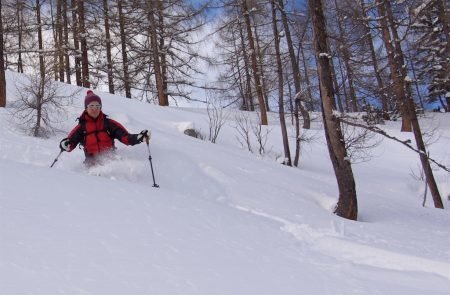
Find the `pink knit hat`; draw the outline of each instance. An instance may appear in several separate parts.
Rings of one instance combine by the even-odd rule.
[[[92,102],[98,102],[101,106],[102,104],[100,97],[98,95],[94,94],[92,90],[88,90],[85,99],[84,104],[86,109],[88,105]]]

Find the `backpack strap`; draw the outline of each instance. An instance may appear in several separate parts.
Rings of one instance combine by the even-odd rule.
[[[115,149],[115,145],[114,138],[110,130],[110,120],[104,113],[103,118],[103,129],[97,130],[91,132],[87,132],[86,124],[86,120],[80,117],[76,119],[78,120],[81,126],[82,134],[82,140],[79,144],[80,150],[82,147],[85,152],[86,152],[85,145],[87,135],[93,134],[94,133],[98,133],[103,131],[107,133],[108,135],[112,140],[112,148]]]

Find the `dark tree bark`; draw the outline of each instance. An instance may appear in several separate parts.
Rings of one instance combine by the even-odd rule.
[[[57,40],[56,44],[57,46],[56,50],[58,55],[58,64],[57,62],[58,75],[60,82],[64,82],[64,73],[65,75],[64,68],[64,46],[62,18],[62,9],[63,1],[61,0],[57,0],[56,5],[57,5],[56,22],[56,36],[57,36],[56,40]]]
[[[246,110],[250,111],[254,111],[254,105],[252,92],[251,83],[251,76],[249,70],[251,68],[250,65],[249,58],[244,37],[243,27],[242,26],[242,22],[238,19],[239,33],[241,42],[243,58],[245,67],[243,70],[245,71],[246,87],[245,93],[246,101]]]
[[[17,2],[16,11],[18,34],[18,49],[19,47],[18,53],[17,70],[19,73],[23,73],[23,61],[22,57],[23,37],[23,26],[24,28],[23,19],[23,15],[24,5],[23,1],[19,1]]]
[[[264,99],[259,71],[257,60],[257,56],[255,44],[251,27],[250,17],[250,13],[248,9],[247,0],[242,0],[242,5],[245,23],[249,45],[251,52],[253,74],[257,96],[258,98],[259,107],[261,115],[261,125],[268,125],[267,113]]]
[[[388,100],[386,93],[386,89],[385,85],[381,76],[375,49],[373,42],[374,42],[369,26],[368,20],[368,15],[366,10],[365,1],[361,0],[361,9],[363,17],[365,21],[364,27],[366,32],[367,40],[368,45],[369,45],[374,72],[377,82],[378,87],[380,92],[382,108],[383,110],[383,117],[386,121],[390,119],[389,113]]]
[[[123,11],[123,0],[118,0],[117,2],[120,32],[121,46],[122,61],[123,69],[123,75],[124,83],[125,95],[127,98],[131,98],[131,87],[130,76],[128,66],[128,52],[126,43],[125,24],[125,17]]]
[[[285,160],[285,164],[292,167],[292,162],[290,153],[289,142],[287,132],[285,119],[284,104],[284,94],[283,69],[281,57],[280,46],[280,39],[278,27],[277,22],[277,11],[276,7],[275,0],[271,0],[272,10],[272,23],[274,38],[276,59],[277,63],[278,86],[279,104],[280,127],[281,127],[284,152]]]
[[[79,29],[80,35],[81,55],[82,77],[82,86],[89,89],[91,84],[89,76],[89,62],[88,57],[87,38],[87,34],[85,21],[85,17],[84,0],[78,0],[78,5]]]
[[[339,190],[339,198],[335,212],[339,216],[353,220],[357,220],[358,212],[357,199],[355,182],[350,162],[348,158],[344,140],[340,124],[338,118],[334,115],[335,108],[333,103],[334,93],[331,71],[330,59],[331,57],[328,50],[327,41],[327,37],[324,13],[323,12],[322,0],[308,0],[313,25],[315,49],[318,62],[318,71],[320,83],[320,89],[322,101],[322,114],[329,153],[337,181]]]
[[[401,68],[403,62],[399,63],[400,58],[397,54],[396,43],[390,33],[389,28],[393,29],[394,28],[389,26],[388,21],[387,13],[384,0],[377,0],[379,16],[379,20],[382,34],[382,38],[387,52],[388,58],[388,62],[391,74],[391,78],[393,82],[393,89],[395,96],[394,100],[396,104],[400,108],[402,115],[402,124],[401,131],[406,132],[412,132],[412,127],[408,112],[408,108],[405,102],[408,100],[407,95],[405,91],[406,90],[404,78]]]
[[[111,38],[109,20],[109,7],[108,0],[103,0],[104,24],[105,30],[106,44],[107,66],[107,75],[108,79],[109,93],[114,94],[114,90],[113,69],[112,61],[111,46]]]
[[[160,106],[168,106],[169,104],[167,97],[164,92],[164,86],[163,75],[161,65],[160,53],[160,49],[158,41],[158,34],[157,30],[158,26],[155,15],[157,12],[158,7],[155,6],[153,1],[148,1],[148,9],[147,13],[149,21],[149,31],[151,46],[151,52],[153,63],[156,85],[158,101]]]
[[[284,32],[285,30],[286,39],[289,55],[290,60],[293,73],[294,83],[296,94],[297,95],[302,92],[301,85],[300,80],[301,82],[301,76],[300,72],[299,65],[296,61],[297,59],[295,53],[287,15],[284,6],[284,0],[278,0],[279,9],[280,11],[283,24]],[[303,117],[303,128],[310,129],[310,117],[308,111],[304,107],[302,103],[300,97],[297,97],[300,101],[296,103]]]
[[[67,0],[62,0],[62,12],[63,24],[64,44],[64,58],[65,62],[64,63],[64,67],[66,75],[66,80],[67,84],[71,84],[71,78],[70,59],[68,50],[69,48],[69,29],[68,25],[67,8]]]
[[[258,67],[260,75],[261,85],[261,89],[264,99],[266,110],[268,112],[270,112],[269,99],[268,91],[267,86],[265,74],[264,70],[265,66],[263,54],[262,50],[260,46],[260,40],[257,28],[256,26],[256,22],[254,20],[254,40],[256,45],[256,49],[258,60]],[[255,19],[253,16],[253,20]]]
[[[167,49],[165,45],[165,37],[163,33],[160,33],[158,43],[158,52],[160,57],[160,61],[162,80],[162,86],[163,90],[164,102],[167,106],[169,105],[168,74],[167,54]],[[157,10],[158,28],[158,32],[164,32],[165,30],[163,7],[163,1],[157,1]]]
[[[39,66],[39,70],[41,82],[45,80],[45,67],[44,60],[43,43],[41,15],[41,7],[40,0],[36,0],[36,12],[37,22],[38,44]],[[41,130],[42,108],[42,96],[37,94],[35,104],[36,102],[36,125],[34,129],[34,135],[35,137],[39,136],[40,128]],[[39,89],[39,93],[43,93],[43,88]],[[42,88],[44,83],[41,83]]]
[[[334,0],[335,5],[337,12],[337,21],[339,36],[338,47],[337,51],[340,52],[343,60],[346,71],[346,79],[348,84],[349,90],[349,98],[346,94],[347,110],[350,111],[357,112],[359,111],[354,84],[354,75],[353,70],[350,63],[351,55],[348,46],[346,38],[346,34],[342,25],[342,21],[340,16],[338,7],[337,0]],[[351,109],[349,106],[351,103]],[[345,84],[345,81],[342,82]]]
[[[75,54],[75,71],[76,85],[79,86],[83,86],[82,74],[81,69],[81,59],[80,44],[79,35],[80,33],[78,17],[78,12],[77,7],[79,0],[72,0],[71,2],[72,18],[72,24],[73,38]]]
[[[387,48],[393,50],[388,54],[392,77],[394,80],[394,86],[398,87],[397,92],[399,96],[397,98],[402,107],[402,115],[405,117],[402,122],[402,131],[413,131],[417,147],[420,152],[420,159],[427,183],[433,198],[434,204],[436,208],[443,208],[442,200],[427,156],[427,152],[425,144],[423,140],[421,129],[416,115],[415,106],[409,91],[410,87],[406,80],[406,72],[407,68],[404,64],[404,57],[397,31],[395,27],[392,11],[389,1],[383,0],[378,0],[378,7],[381,16],[387,16],[390,22],[390,27],[394,39],[393,46],[388,39],[387,22],[385,17],[380,17],[382,26],[384,41]],[[388,46],[395,47],[393,48],[388,48]]]

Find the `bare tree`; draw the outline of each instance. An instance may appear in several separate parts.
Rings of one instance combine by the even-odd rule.
[[[356,220],[358,216],[358,209],[355,182],[351,165],[345,147],[345,142],[338,119],[335,114],[335,108],[333,103],[334,91],[332,81],[330,61],[330,55],[328,51],[327,38],[325,19],[323,11],[322,0],[308,0],[309,6],[312,19],[314,35],[314,41],[318,64],[318,69],[322,101],[322,113],[326,138],[330,157],[334,170],[339,190],[339,198],[335,212],[339,216],[349,219]]]
[[[58,70],[54,72],[56,72],[59,81],[64,82],[64,73],[65,75],[64,66],[64,49],[63,26],[63,20],[62,13],[63,5],[62,0],[56,0],[56,6],[57,13],[56,11],[55,37],[55,56],[57,56],[58,62],[54,65],[56,65]]]
[[[302,92],[301,85],[301,76],[299,67],[299,63],[297,62],[298,58],[296,57],[288,20],[288,18],[284,4],[284,0],[278,0],[278,8],[280,12],[284,30],[285,32],[286,40],[293,74],[295,91],[296,91],[296,95]],[[296,106],[301,112],[303,119],[303,128],[308,129],[310,128],[310,120],[309,113],[305,109],[303,105],[300,101],[297,101]],[[298,117],[298,110],[296,114]]]
[[[278,79],[278,93],[280,125],[281,129],[284,151],[285,165],[292,166],[291,154],[290,153],[289,143],[286,125],[284,107],[284,89],[283,72],[281,56],[280,47],[280,38],[278,26],[277,22],[277,8],[275,2],[275,0],[271,0],[272,12],[272,23],[276,58]]]
[[[267,113],[266,110],[265,101],[263,95],[260,73],[257,60],[257,53],[254,38],[252,31],[251,23],[250,18],[250,11],[248,7],[247,0],[241,0],[242,9],[242,13],[244,17],[247,34],[247,38],[249,43],[251,54],[252,67],[255,86],[258,99],[259,107],[261,116],[261,125],[268,125]]]
[[[156,83],[157,95],[160,106],[168,106],[169,103],[167,95],[167,91],[165,91],[164,84],[163,68],[164,66],[162,59],[162,55],[160,49],[158,34],[158,30],[159,24],[156,18],[162,18],[162,5],[154,5],[157,3],[154,1],[147,1],[148,6],[147,10],[149,23],[149,30],[151,49],[153,64],[154,72]],[[163,21],[162,19],[159,21]]]
[[[79,34],[80,40],[81,57],[82,75],[82,86],[86,88],[90,88],[91,84],[89,73],[89,61],[88,56],[87,35],[87,31],[85,19],[85,0],[77,0],[78,16],[78,21],[80,36]]]
[[[125,95],[127,98],[131,98],[131,84],[129,70],[127,42],[127,36],[125,28],[126,24],[125,18],[125,14],[123,11],[123,0],[117,0],[117,4],[119,23],[120,30],[121,50],[123,70],[123,80],[125,91]]]
[[[256,139],[258,146],[258,153],[263,157],[266,153],[266,146],[268,138],[268,136],[271,130],[266,126],[264,126],[259,123],[255,123],[257,124],[252,124],[252,132]],[[258,122],[261,122],[261,116],[259,112],[256,112]]]
[[[253,150],[251,142],[251,138],[250,133],[252,124],[248,112],[244,112],[240,111],[235,114],[235,120],[236,124],[234,128],[237,130],[238,134],[236,138],[243,148],[245,148],[251,153],[253,153]]]
[[[81,63],[82,55],[80,49],[80,35],[81,33],[78,14],[79,14],[79,9],[77,8],[79,0],[71,0],[72,22],[72,31],[74,47],[73,52],[74,50],[75,64],[75,71],[76,85],[83,86],[82,71]]]
[[[212,143],[216,143],[219,134],[228,117],[224,112],[224,108],[220,105],[220,101],[214,98],[210,90],[207,93],[207,113],[208,117],[209,129],[208,140],[212,142]]]
[[[64,41],[63,45],[64,61],[64,66],[66,77],[66,82],[67,84],[71,84],[71,70],[69,52],[69,46],[70,48],[69,39],[69,30],[68,9],[68,5],[67,0],[61,0],[62,2],[62,7],[63,35]]]
[[[71,102],[72,97],[77,94],[79,90],[74,91],[67,95],[59,82],[54,81],[52,71],[54,68],[54,64],[49,62],[46,64],[44,60],[44,66],[45,74],[43,77],[38,71],[36,74],[24,76],[25,79],[16,85],[19,96],[12,106],[11,111],[13,116],[22,127],[36,137],[46,137],[53,133],[56,129],[55,124],[61,122],[65,119],[65,109]]]
[[[112,46],[110,29],[109,21],[110,23],[109,9],[109,5],[107,0],[103,0],[103,10],[104,24],[106,39],[106,44],[107,66],[107,73],[108,81],[109,93],[115,94],[114,93],[114,83],[113,74],[112,55],[111,48]]]

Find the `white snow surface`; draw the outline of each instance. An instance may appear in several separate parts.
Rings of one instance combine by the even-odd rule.
[[[147,147],[143,144],[131,147],[116,143],[118,150],[111,161],[89,170],[83,167],[84,153],[79,149],[61,155],[53,168],[48,168],[59,152],[59,142],[74,126],[83,106],[84,90],[67,110],[67,118],[57,126],[62,132],[46,139],[30,137],[11,121],[10,106],[0,109],[0,295],[47,295],[51,294],[134,295],[203,295],[394,294],[399,295],[450,294],[450,202],[446,199],[450,192],[450,173],[435,169],[435,175],[446,209],[434,209],[430,195],[422,208],[424,183],[412,176],[419,175],[419,156],[401,145],[386,139],[375,149],[372,160],[353,165],[358,197],[359,221],[350,221],[332,214],[339,193],[328,154],[321,124],[316,120],[309,131],[317,140],[303,145],[299,168],[290,168],[277,163],[274,155],[282,156],[281,133],[275,114],[269,117],[269,153],[265,158],[250,153],[238,144],[232,115],[223,127],[216,144],[183,135],[182,126],[194,127],[204,132],[209,129],[205,110],[156,106],[96,91],[102,98],[104,112],[122,123],[132,134],[146,128],[152,131],[150,146],[156,181],[161,187],[153,188]],[[425,130],[439,124],[439,135],[430,147],[431,156],[449,166],[450,114],[428,113],[420,119]],[[399,132],[401,122],[389,122],[381,128],[402,139],[413,138],[411,134]],[[8,72],[8,102],[16,97],[14,83],[22,76]]]

